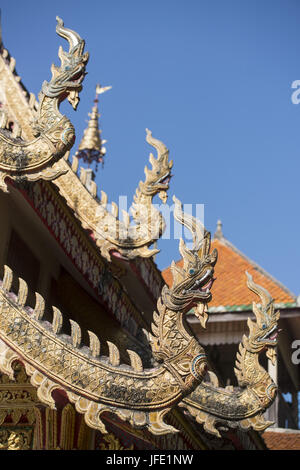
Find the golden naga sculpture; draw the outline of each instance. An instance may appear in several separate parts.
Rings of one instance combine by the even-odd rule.
[[[75,137],[74,128],[68,118],[59,112],[59,105],[66,97],[75,110],[79,101],[78,95],[82,88],[82,82],[85,76],[85,69],[89,56],[88,52],[83,53],[85,42],[77,33],[64,27],[63,21],[57,17],[56,33],[69,42],[69,51],[65,52],[60,46],[58,54],[61,61],[61,67],[51,66],[52,76],[50,82],[44,81],[39,97],[39,105],[36,118],[31,126],[32,133],[36,138],[30,141],[22,140],[21,132],[16,122],[12,133],[7,127],[7,119],[4,112],[1,117],[0,140],[0,187],[3,191],[7,191],[7,187],[4,181],[7,176],[13,179],[23,179],[34,181],[41,178],[51,180],[56,178],[64,172],[51,167],[72,147]]]
[[[203,424],[205,430],[216,435],[221,436],[216,426],[234,427],[238,426],[242,429],[252,428],[259,431],[264,430],[273,423],[265,420],[263,416],[264,411],[274,402],[277,392],[277,387],[268,373],[259,363],[259,357],[264,351],[274,366],[276,362],[276,352],[278,328],[277,324],[281,312],[275,312],[272,298],[266,290],[253,282],[251,275],[247,274],[247,284],[249,289],[259,296],[261,301],[260,305],[253,302],[253,310],[257,322],[248,319],[249,337],[244,336],[239,346],[235,366],[235,373],[239,387],[234,389],[230,386],[225,388],[219,387],[217,377],[210,372],[211,383],[202,382],[189,396],[179,404],[187,409],[196,421]]]
[[[31,383],[38,388],[37,394],[40,400],[51,407],[56,407],[51,395],[54,389],[64,390],[70,401],[74,403],[77,411],[84,414],[87,425],[105,432],[105,428],[101,420],[101,414],[106,411],[115,413],[135,426],[146,427],[154,434],[162,434],[176,431],[173,427],[166,424],[163,419],[167,412],[200,384],[206,373],[207,363],[204,349],[185,327],[183,322],[184,316],[191,308],[209,302],[211,298],[210,288],[213,282],[214,265],[217,259],[217,251],[209,252],[210,245],[208,234],[199,239],[200,229],[193,218],[193,224],[186,222],[179,201],[175,199],[174,217],[193,231],[194,239],[193,249],[189,250],[181,239],[180,248],[184,261],[184,267],[174,281],[172,288],[164,287],[157,304],[158,313],[154,312],[152,329],[154,336],[149,335],[154,357],[159,361],[151,368],[144,370],[140,357],[133,351],[128,351],[131,366],[120,364],[120,355],[116,346],[109,342],[109,357],[100,356],[100,342],[94,333],[89,332],[90,345],[80,347],[81,339],[81,331],[79,325],[71,319],[71,337],[60,333],[63,321],[62,315],[58,309],[53,307],[53,324],[41,320],[44,312],[44,299],[36,293],[36,307],[32,309],[26,306],[27,286],[24,280],[19,279],[19,290],[17,295],[10,291],[13,277],[12,271],[7,267],[0,288],[0,370],[12,377],[12,363],[16,360],[20,360],[24,363],[27,374],[31,376]],[[205,309],[198,308],[198,313]]]
[[[160,141],[152,136],[151,130],[146,129],[146,141],[157,150],[157,158],[155,158],[151,152],[149,159],[152,169],[145,167],[145,173],[146,177],[144,182],[140,182],[135,194],[132,206],[132,213],[134,224],[131,223],[130,216],[126,211],[123,211],[123,221],[118,219],[118,206],[113,203],[111,212],[107,212],[107,196],[103,191],[101,201],[96,210],[95,225],[94,233],[97,245],[100,247],[101,253],[106,259],[110,260],[110,251],[118,251],[122,256],[128,259],[132,259],[138,256],[145,257],[150,257],[157,253],[159,250],[155,248],[150,249],[149,247],[160,238],[165,228],[165,223],[161,212],[152,204],[154,196],[158,194],[164,204],[167,199],[167,195],[173,162],[168,160],[169,152],[166,146]]]
[[[248,337],[244,336],[237,355],[235,371],[239,386],[235,389],[231,387],[221,388],[215,375],[207,369],[207,362],[204,349],[184,324],[184,316],[193,306],[203,328],[207,320],[207,303],[211,300],[214,266],[217,260],[217,250],[210,251],[210,234],[193,217],[183,213],[180,202],[175,198],[174,218],[193,232],[193,246],[190,250],[181,239],[179,249],[184,261],[182,269],[172,263],[173,283],[171,289],[164,285],[153,316],[152,333],[149,337],[155,363],[152,368],[144,370],[141,358],[133,351],[127,350],[131,365],[120,364],[120,355],[116,346],[108,341],[109,357],[100,356],[100,342],[94,333],[89,332],[90,346],[81,346],[81,330],[78,324],[71,319],[71,336],[61,333],[63,318],[61,312],[54,306],[52,324],[43,320],[45,301],[38,293],[34,310],[26,306],[27,286],[24,280],[19,279],[19,290],[17,295],[10,291],[13,278],[12,271],[6,266],[3,280],[0,284],[0,370],[13,378],[13,363],[17,360],[23,362],[33,385],[37,387],[38,398],[50,407],[56,408],[52,393],[55,389],[63,390],[79,412],[84,414],[86,422],[90,427],[106,432],[100,416],[105,411],[113,412],[136,427],[145,427],[155,435],[177,431],[164,422],[164,417],[173,406],[178,405],[185,408],[207,432],[220,436],[217,426],[261,430],[273,423],[264,421],[263,413],[273,402],[276,396],[277,388],[267,371],[259,363],[259,355],[265,350],[269,359],[275,364],[279,313],[274,311],[273,301],[267,291],[253,282],[248,274],[248,287],[261,298],[261,304],[252,303],[257,323],[249,319],[248,324],[250,332]]]

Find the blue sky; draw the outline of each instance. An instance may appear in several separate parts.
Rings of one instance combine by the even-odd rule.
[[[27,88],[37,95],[44,79],[49,80],[51,62],[60,63],[56,53],[59,45],[68,46],[55,34],[56,14],[63,18],[66,26],[76,30],[85,38],[90,57],[80,104],[75,114],[67,103],[62,110],[71,117],[77,131],[77,145],[81,138],[92,103],[95,84],[112,85],[113,89],[100,97],[102,138],[107,139],[107,156],[104,170],[99,169],[97,180],[99,187],[108,193],[109,199],[118,201],[118,194],[132,196],[138,183],[144,176],[143,169],[148,160],[150,148],[145,141],[145,127],[168,146],[174,165],[169,201],[173,193],[183,202],[191,204],[205,203],[205,226],[214,233],[217,219],[222,219],[224,235],[243,252],[282,282],[296,294],[300,294],[300,253],[299,246],[300,220],[299,176],[300,130],[300,106],[292,103],[292,82],[300,79],[300,2],[293,0],[206,0],[156,0],[62,1],[43,2],[31,0],[16,2],[1,0],[3,42],[17,61],[17,70]],[[159,268],[167,267],[173,259],[178,259],[178,241],[163,240],[158,244],[162,251],[156,258]]]

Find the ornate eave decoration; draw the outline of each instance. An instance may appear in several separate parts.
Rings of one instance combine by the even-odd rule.
[[[203,424],[205,431],[220,437],[219,427],[226,428],[239,428],[243,430],[254,429],[261,432],[274,423],[265,420],[263,414],[275,400],[277,393],[277,386],[269,374],[261,365],[258,357],[264,352],[273,365],[277,364],[276,352],[278,329],[279,311],[275,312],[273,300],[268,292],[262,287],[254,283],[251,275],[247,273],[247,287],[260,298],[260,304],[253,302],[253,312],[256,318],[256,323],[248,317],[249,336],[244,335],[240,344],[236,359],[234,371],[238,382],[238,388],[228,386],[224,388],[220,387],[218,379],[214,373],[210,372],[208,377],[187,397],[179,405],[187,409],[191,416],[195,418],[197,422]]]
[[[54,188],[45,182],[41,181],[22,190],[23,194],[36,213],[60,246],[66,255],[88,283],[95,293],[99,301],[111,315],[115,317],[121,325],[134,336],[137,336],[139,327],[146,327],[145,321],[126,292],[114,271],[114,266],[106,262],[100,255],[97,249],[88,236],[83,237],[81,228],[76,222],[76,220],[65,205],[61,198],[57,198],[57,193]]]
[[[60,45],[58,54],[61,61],[61,67],[51,65],[52,79],[48,82],[44,81],[39,97],[39,104],[36,117],[30,127],[35,139],[27,141],[22,138],[22,130],[15,121],[12,133],[8,127],[7,116],[4,111],[1,116],[0,141],[0,188],[4,191],[8,191],[4,179],[9,177],[15,180],[21,180],[33,181],[40,179],[53,180],[65,172],[54,164],[73,146],[75,135],[74,127],[67,117],[62,115],[59,111],[59,105],[66,97],[75,110],[79,101],[78,95],[82,88],[82,84],[85,74],[85,69],[89,55],[84,50],[85,43],[76,32],[64,27],[63,21],[58,16],[56,30],[57,34],[69,42],[69,51],[65,52]]]
[[[109,358],[100,355],[101,343],[93,332],[89,332],[90,342],[89,347],[81,346],[81,330],[79,325],[71,319],[71,336],[60,334],[63,322],[62,313],[53,306],[53,324],[42,321],[45,304],[44,299],[37,293],[35,309],[26,307],[27,287],[25,280],[19,279],[19,290],[17,296],[10,291],[13,277],[11,270],[7,266],[0,288],[0,369],[12,378],[11,366],[15,360],[22,360],[42,402],[53,408],[55,403],[51,393],[56,389],[63,389],[78,412],[84,413],[87,425],[105,433],[105,428],[100,415],[107,410],[130,422],[135,427],[145,427],[155,435],[177,431],[163,421],[165,416],[176,404],[183,407],[210,433],[220,437],[217,425],[262,430],[272,423],[264,421],[262,414],[273,402],[276,396],[277,388],[270,376],[259,363],[258,357],[264,350],[274,364],[276,359],[277,327],[279,312],[274,311],[273,300],[265,290],[253,282],[248,274],[248,287],[260,297],[261,304],[252,304],[257,321],[248,321],[250,332],[248,337],[244,336],[240,345],[235,369],[240,389],[220,388],[216,376],[207,370],[207,362],[204,349],[185,327],[184,316],[193,306],[202,326],[205,327],[208,316],[207,304],[211,299],[210,289],[214,280],[213,276],[217,255],[216,249],[210,253],[210,235],[194,218],[183,213],[180,201],[174,198],[175,206],[174,217],[193,233],[193,246],[191,251],[181,239],[179,249],[184,261],[182,269],[172,263],[173,275],[173,284],[171,288],[164,286],[157,304],[157,312],[153,313],[152,332],[149,336],[153,357],[159,362],[150,369],[144,369],[141,358],[136,352],[128,350],[131,366],[120,364],[120,354],[114,343],[108,342]]]
[[[151,152],[149,159],[152,168],[145,167],[145,180],[140,182],[135,194],[133,203],[131,207],[132,221],[129,213],[125,211],[122,212],[123,220],[118,217],[119,213],[118,206],[114,203],[111,204],[112,209],[109,213],[106,209],[108,200],[107,196],[103,191],[101,201],[97,208],[95,222],[96,228],[95,232],[96,238],[96,242],[100,249],[102,254],[106,259],[110,260],[110,255],[112,251],[116,251],[126,259],[133,259],[137,257],[151,257],[160,251],[156,248],[150,248],[162,235],[165,229],[165,222],[161,212],[152,204],[154,196],[158,195],[164,204],[167,200],[167,193],[171,176],[171,169],[174,163],[169,160],[169,152],[166,146],[159,140],[154,138],[151,131],[146,128],[146,141],[157,150],[157,159]]]
[[[149,158],[152,169],[145,167],[146,180],[140,182],[135,194],[132,206],[132,221],[129,212],[123,211],[123,220],[119,220],[119,208],[115,202],[110,202],[110,210],[108,210],[108,195],[101,190],[101,199],[97,199],[97,184],[91,180],[87,186],[87,174],[85,169],[81,168],[79,180],[77,174],[79,159],[74,155],[71,166],[72,171],[54,181],[61,193],[80,221],[84,229],[90,229],[103,257],[110,261],[112,251],[118,252],[124,259],[128,260],[140,257],[147,258],[156,254],[160,250],[151,247],[161,236],[165,229],[165,222],[161,213],[152,203],[154,197],[158,195],[162,201],[166,203],[173,162],[169,160],[169,151],[161,141],[152,137],[152,132],[146,129],[146,141],[157,150],[157,159],[151,153]],[[58,163],[59,169],[69,168],[66,160],[62,159]]]
[[[164,417],[174,405],[182,406],[210,433],[219,436],[218,426],[264,429],[272,423],[264,421],[262,414],[274,402],[277,388],[269,375],[259,363],[259,355],[266,351],[268,358],[275,364],[279,313],[274,311],[273,299],[248,276],[248,288],[260,297],[261,304],[252,304],[257,323],[248,320],[249,336],[243,337],[236,360],[235,370],[239,385],[238,389],[220,388],[215,374],[206,373],[207,363],[203,348],[184,326],[184,316],[193,306],[203,328],[208,318],[207,304],[211,297],[210,290],[213,280],[213,268],[217,258],[216,251],[210,252],[210,234],[201,228],[195,219],[184,215],[179,201],[175,198],[175,218],[192,231],[194,243],[190,251],[181,239],[179,250],[184,260],[183,268],[178,268],[173,262],[172,268],[174,280],[171,288],[163,287],[153,316],[152,335],[149,334],[153,356],[159,362],[151,369],[144,369],[141,359],[135,351],[128,351],[131,366],[121,365],[118,347],[108,342],[109,358],[100,356],[100,340],[90,331],[90,346],[81,346],[81,330],[79,325],[71,319],[71,336],[61,334],[62,313],[53,306],[53,324],[42,321],[45,301],[38,293],[34,310],[26,306],[27,284],[20,278],[18,295],[11,292],[12,272],[6,267],[0,290],[0,369],[12,378],[12,366],[15,360],[23,362],[41,401],[51,407],[56,407],[51,391],[62,388],[79,413],[83,413],[88,426],[106,432],[100,416],[105,411],[110,411],[137,427],[146,427],[156,435],[177,431],[173,427],[164,423]],[[65,175],[70,166],[61,156],[73,145],[74,130],[70,122],[58,112],[59,101],[67,93],[70,103],[76,108],[88,55],[83,53],[84,41],[74,32],[65,28],[58,18],[57,33],[69,41],[70,49],[67,54],[60,47],[59,54],[62,64],[60,68],[52,66],[52,80],[43,84],[34,124],[26,128],[36,134],[36,139],[24,142],[16,125],[12,134],[6,128],[6,115],[1,115],[0,144],[0,165],[2,190],[6,190],[4,179],[8,176],[15,180],[56,179],[55,183],[85,228],[90,228],[103,255],[110,260],[110,251],[115,250],[128,259],[138,256],[150,257],[157,251],[148,248],[162,233],[164,225],[162,215],[157,211],[149,221],[153,197],[157,194],[165,201],[172,164],[168,159],[168,150],[162,142],[153,138],[151,132],[147,131],[147,142],[157,150],[157,158],[150,154],[151,170],[145,168],[146,178],[138,187],[134,200],[134,219],[136,226],[130,229],[130,214],[125,214],[121,223],[118,218],[118,207],[113,203],[111,213],[106,210],[107,196],[103,192],[101,201],[97,201],[95,184],[89,191],[84,187],[84,170],[77,179],[78,158],[73,158],[72,171]],[[118,236],[125,228],[129,234],[125,240]],[[113,222],[117,227],[117,235],[112,235],[110,228]]]

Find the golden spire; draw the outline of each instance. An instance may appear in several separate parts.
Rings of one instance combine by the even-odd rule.
[[[217,227],[216,231],[214,235],[214,239],[222,239],[224,238],[223,231],[222,229],[223,225],[220,219],[219,221],[218,219],[217,223]]]
[[[96,172],[97,170],[97,165],[99,162],[103,162],[103,158],[106,152],[106,148],[102,146],[106,141],[101,139],[101,130],[99,130],[99,124],[98,119],[100,115],[98,111],[98,95],[103,93],[111,88],[112,86],[102,87],[98,84],[96,87],[96,94],[92,111],[89,115],[90,119],[88,122],[88,127],[85,129],[83,137],[79,145],[76,155],[78,158],[82,158],[89,166],[92,162],[96,161]]]

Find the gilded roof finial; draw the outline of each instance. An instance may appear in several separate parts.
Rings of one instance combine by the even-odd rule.
[[[214,234],[214,238],[216,239],[220,239],[224,238],[223,232],[222,229],[223,224],[222,224],[221,220],[219,220],[217,221],[217,225],[216,232]]]
[[[94,101],[94,105],[91,113],[89,113],[90,120],[88,122],[88,127],[85,129],[83,137],[79,145],[78,150],[76,154],[77,158],[81,158],[87,163],[89,167],[94,162],[96,162],[96,170],[97,172],[98,163],[104,163],[104,157],[106,150],[103,144],[107,141],[101,139],[101,131],[99,128],[99,124],[98,119],[100,115],[98,111],[98,95],[103,93],[111,88],[111,86],[103,87],[97,84],[96,89],[96,95]]]

